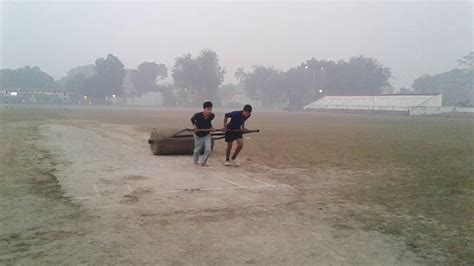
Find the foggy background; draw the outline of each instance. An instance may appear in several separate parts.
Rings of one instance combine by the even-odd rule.
[[[163,62],[170,69],[176,57],[189,53],[196,55],[203,49],[212,49],[218,54],[220,63],[226,70],[223,83],[238,83],[233,74],[240,66],[249,71],[253,65],[268,65],[280,70],[285,70],[313,57],[319,60],[346,60],[353,56],[363,55],[375,58],[392,70],[392,78],[388,81],[397,89],[402,86],[409,87],[417,77],[425,73],[433,74],[449,70],[457,65],[457,60],[472,50],[472,2],[339,2],[261,3],[197,2],[161,3],[147,2],[139,3],[123,2],[95,3],[27,2],[19,3],[1,2],[1,50],[0,68],[18,68],[26,65],[38,66],[56,79],[63,77],[73,67],[92,63],[98,58],[111,53],[120,58],[126,68],[133,68],[145,61]]]

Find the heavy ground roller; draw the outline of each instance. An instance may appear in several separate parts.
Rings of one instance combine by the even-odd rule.
[[[188,155],[193,154],[194,146],[194,138],[193,129],[183,129],[178,131],[166,130],[161,130],[154,128],[151,133],[150,137],[148,141],[151,150],[154,155]],[[221,130],[217,130],[210,133],[212,138],[212,149],[214,146],[214,141],[225,138],[225,133]],[[243,134],[254,133],[261,131],[259,130],[250,130],[246,131],[238,130],[231,130],[233,131],[242,132]],[[202,154],[204,151],[204,146],[201,152]],[[201,131],[210,131],[208,130],[198,130]]]

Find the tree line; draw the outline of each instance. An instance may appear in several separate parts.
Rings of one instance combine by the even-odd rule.
[[[214,101],[217,105],[224,100],[229,100],[235,93],[240,93],[268,108],[284,108],[297,111],[307,104],[326,95],[374,95],[384,93],[393,93],[395,89],[390,83],[391,70],[376,59],[360,55],[346,60],[339,61],[310,59],[286,70],[279,70],[269,66],[257,65],[247,71],[243,68],[238,68],[234,75],[239,84],[223,84],[226,69],[221,65],[217,53],[211,50],[202,50],[198,55],[186,54],[175,58],[171,71],[172,83],[167,83],[168,69],[165,64],[153,62],[143,62],[134,69],[126,69],[118,57],[112,54],[99,58],[92,64],[76,67],[68,71],[66,76],[56,81],[50,76],[37,67],[26,66],[20,69],[0,69],[0,89],[36,90],[59,89],[67,91],[72,102],[79,102],[85,97],[99,104],[109,103],[112,97],[135,97],[154,91],[162,92],[165,106],[186,106],[198,104],[204,100]],[[474,55],[472,52],[458,60],[459,67],[447,72],[431,75],[425,74],[414,81],[411,89],[400,88],[399,93],[423,93],[442,92],[444,105],[473,106],[472,78],[473,74],[472,62]]]
[[[474,91],[473,87],[474,71],[473,65],[474,59],[474,51],[470,51],[472,52],[458,60],[458,67],[449,71],[433,75],[425,74],[415,80],[412,86],[414,92],[418,93],[439,92],[443,93],[443,105],[456,106],[464,106],[469,107],[474,106]]]

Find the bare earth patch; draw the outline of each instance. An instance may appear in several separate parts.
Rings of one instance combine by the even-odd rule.
[[[360,229],[358,225],[330,224],[327,219],[337,208],[326,199],[331,193],[334,173],[326,172],[321,175],[322,181],[311,187],[289,182],[282,182],[280,175],[297,175],[301,170],[286,169],[286,173],[280,170],[262,167],[225,168],[217,158],[212,158],[210,169],[194,166],[189,156],[152,156],[146,143],[147,135],[131,126],[81,121],[63,124],[57,120],[40,126],[41,141],[40,145],[50,150],[55,158],[60,158],[54,171],[65,196],[83,208],[94,220],[91,236],[98,241],[109,242],[120,255],[108,258],[101,262],[175,263],[224,264],[313,264],[317,263],[398,264],[414,264],[418,259],[405,248],[402,242],[374,231],[368,232]],[[308,193],[321,193],[320,202],[306,202]],[[75,247],[64,246],[64,253]],[[84,255],[75,253],[72,257]]]

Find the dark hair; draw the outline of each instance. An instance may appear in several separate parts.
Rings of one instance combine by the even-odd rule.
[[[251,113],[252,111],[252,106],[248,104],[244,106],[243,111],[244,111]]]
[[[212,102],[208,101],[207,101],[203,103],[203,109],[210,108],[214,107],[213,106]]]

